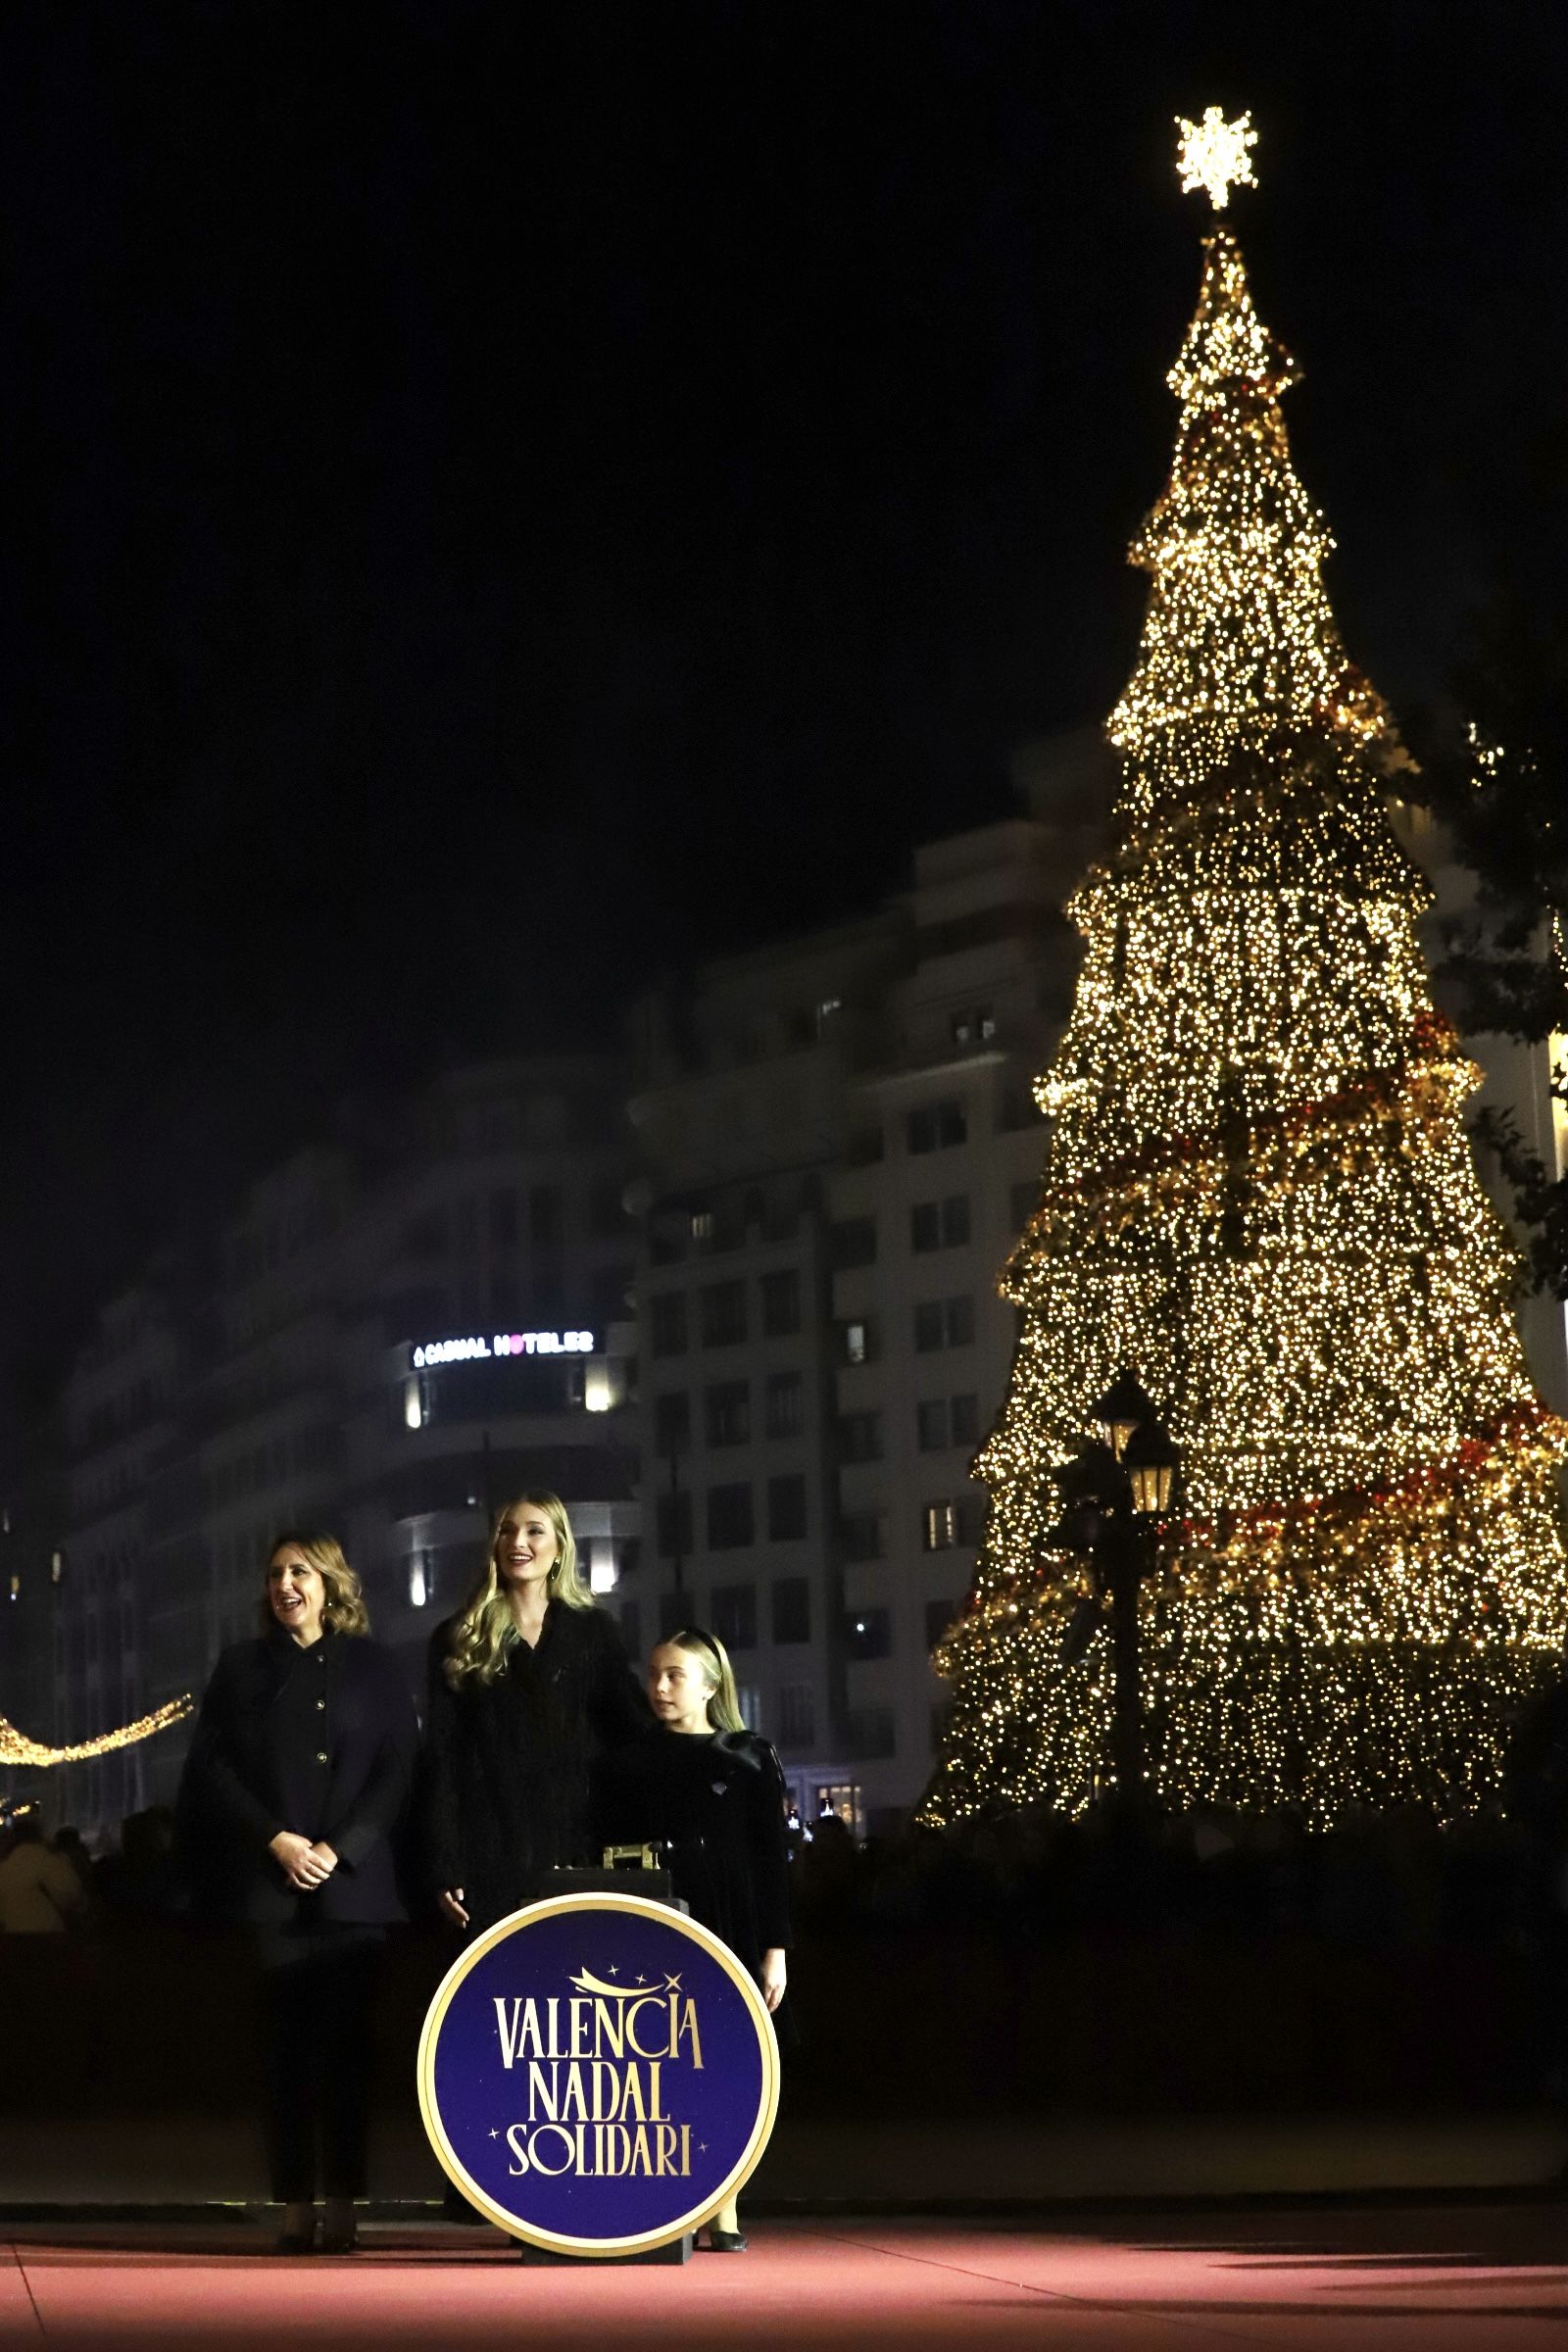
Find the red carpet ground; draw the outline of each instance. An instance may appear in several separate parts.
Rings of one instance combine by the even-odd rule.
[[[56,2352],[193,2352],[207,2346],[272,2352],[279,2343],[350,2352],[451,2345],[471,2352],[632,2344],[662,2352],[746,2347],[790,2352],[1033,2345],[1051,2352],[1220,2352],[1248,2345],[1315,2352],[1494,2352],[1568,2344],[1568,2203],[1542,2202],[1467,2208],[1303,2210],[1033,2229],[914,2223],[762,2224],[747,2257],[699,2256],[683,2269],[527,2270],[499,2238],[432,2228],[372,2230],[360,2256],[288,2262],[263,2256],[253,2226],[12,2229],[0,2274],[0,2347],[54,2347]]]

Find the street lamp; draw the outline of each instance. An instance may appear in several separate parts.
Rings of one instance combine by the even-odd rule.
[[[1065,1507],[1050,1540],[1090,1558],[1093,1588],[1070,1616],[1061,1646],[1064,1663],[1076,1663],[1086,1654],[1107,1614],[1110,1621],[1113,1673],[1111,1753],[1118,1794],[1126,1805],[1137,1804],[1143,1793],[1144,1750],[1139,1655],[1139,1603],[1142,1585],[1154,1566],[1156,1523],[1170,1508],[1181,1458],[1153,1404],[1131,1371],[1123,1369],[1092,1410],[1092,1418],[1107,1432],[1107,1442],[1093,1440],[1054,1474]]]
[[[1133,1373],[1125,1368],[1118,1372],[1109,1389],[1091,1409],[1091,1417],[1106,1431],[1111,1449],[1117,1461],[1121,1460],[1128,1443],[1142,1425],[1154,1418],[1156,1408]]]

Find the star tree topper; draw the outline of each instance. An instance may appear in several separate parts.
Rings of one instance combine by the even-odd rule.
[[[1228,122],[1217,106],[1208,107],[1200,124],[1179,117],[1178,168],[1184,194],[1203,187],[1216,211],[1227,208],[1231,186],[1256,186],[1250,155],[1257,136],[1248,112]]]

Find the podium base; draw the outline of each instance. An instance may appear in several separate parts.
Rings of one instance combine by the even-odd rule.
[[[687,2232],[681,2237],[662,2247],[629,2255],[600,2257],[572,2255],[520,2243],[517,2250],[522,2263],[529,2267],[574,2267],[591,2270],[643,2265],[683,2265],[691,2258],[695,2233]]]

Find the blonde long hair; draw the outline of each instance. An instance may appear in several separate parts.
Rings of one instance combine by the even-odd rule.
[[[665,1637],[659,1646],[674,1646],[697,1661],[702,1668],[708,1689],[708,1717],[713,1730],[739,1734],[747,1729],[741,1710],[733,1670],[725,1647],[717,1638],[700,1627],[687,1627]]]
[[[267,1555],[269,1569],[281,1548],[296,1549],[321,1577],[325,1595],[322,1612],[322,1628],[338,1635],[365,1637],[370,1633],[370,1620],[359,1577],[351,1567],[336,1537],[320,1532],[284,1530],[275,1537]],[[277,1622],[271,1609],[267,1584],[264,1579],[261,1612],[264,1633],[271,1631]]]
[[[549,1598],[574,1610],[594,1607],[593,1595],[580,1571],[576,1545],[564,1505],[557,1494],[533,1491],[516,1496],[502,1505],[492,1520],[484,1568],[463,1610],[452,1626],[443,1671],[449,1687],[456,1690],[467,1679],[488,1685],[504,1670],[509,1650],[519,1640],[507,1592],[502,1589],[496,1567],[496,1549],[503,1525],[510,1514],[526,1506],[539,1510],[549,1520],[557,1540],[557,1555],[548,1575]]]

